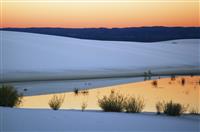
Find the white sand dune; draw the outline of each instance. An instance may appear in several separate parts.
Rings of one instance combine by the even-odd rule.
[[[172,117],[160,115],[157,115],[154,113],[128,114],[129,113],[112,113],[114,112],[107,113],[99,111],[85,111],[85,112],[70,110],[61,110],[57,111],[41,109],[28,109],[4,108],[0,107],[1,119],[1,125],[0,129],[2,132],[15,131],[27,131],[25,132],[36,131],[44,132],[51,131],[57,131],[55,132],[66,131],[105,131],[131,131],[131,132],[135,131],[139,132],[140,131],[151,131],[158,132],[165,131],[176,132],[180,131],[189,132],[197,132],[200,130],[199,126],[199,122],[200,118],[197,116],[186,115],[179,117]]]
[[[28,93],[27,95],[33,95],[57,92],[73,91],[74,88],[84,89],[85,88],[94,88],[132,82],[142,81],[145,78],[134,78],[140,76],[144,76],[144,73],[150,70],[152,75],[191,74],[200,74],[199,58],[200,48],[199,39],[181,40],[177,40],[161,42],[151,43],[127,42],[105,41],[87,40],[55,36],[30,33],[7,31],[0,31],[2,38],[1,36],[0,57],[1,61],[0,68],[0,82],[2,83],[9,82],[20,90],[27,89],[31,89],[32,93]],[[11,83],[16,81],[22,81],[17,83]]]
[[[105,41],[87,40],[56,36],[17,32],[7,31],[0,31],[2,35],[1,42],[1,70],[0,74],[4,74],[3,75],[0,81],[14,81],[37,80],[60,79],[78,79],[114,77],[119,77],[136,76],[142,74],[146,71],[151,70],[152,74],[168,72],[174,73],[175,72],[181,72],[183,73],[188,71],[194,73],[198,72],[199,66],[199,52],[200,48],[199,39],[183,40],[178,40],[162,42],[150,43],[127,42]]]

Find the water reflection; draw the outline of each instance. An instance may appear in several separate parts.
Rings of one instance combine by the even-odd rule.
[[[174,102],[178,102],[184,104],[189,104],[191,109],[191,107],[198,107],[200,110],[200,104],[199,106],[200,98],[199,99],[200,91],[200,81],[199,83],[200,77],[198,76],[195,76],[191,77],[183,77],[169,78],[159,79],[155,81],[151,80],[142,82],[125,84],[113,86],[87,90],[83,91],[83,90],[76,94],[73,92],[60,93],[61,95],[65,94],[65,100],[61,108],[66,109],[81,109],[81,104],[82,106],[83,102],[87,103],[87,109],[100,109],[97,102],[98,98],[100,98],[105,95],[109,95],[111,91],[112,90],[116,90],[115,91],[125,95],[129,95],[140,96],[144,98],[145,100],[145,107],[144,111],[155,111],[155,106],[156,102],[164,100],[166,101],[173,100]],[[30,96],[24,97],[22,106],[20,107],[27,108],[49,108],[48,103],[49,99],[55,94],[47,94],[49,95]]]

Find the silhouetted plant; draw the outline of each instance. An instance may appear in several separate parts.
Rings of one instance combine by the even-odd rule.
[[[124,108],[124,104],[125,98],[124,96],[114,92],[111,92],[109,96],[105,96],[101,99],[98,100],[98,103],[101,108],[106,112],[122,112]]]
[[[186,85],[185,84],[185,79],[183,78],[182,77],[181,82],[182,86]]]
[[[127,113],[138,113],[142,112],[142,111],[144,108],[145,104],[144,103],[144,99],[139,97],[135,98],[136,97],[131,97],[127,98],[127,99],[124,104],[124,107]]]
[[[86,101],[85,103],[84,101],[81,106],[82,112],[86,109],[87,105]]]
[[[178,103],[174,103],[171,101],[166,103],[165,102],[164,109],[163,110],[165,114],[172,116],[179,116],[185,112],[187,111],[187,107],[189,106],[185,106]]]
[[[49,104],[50,107],[54,110],[58,110],[60,108],[64,101],[65,97],[65,95],[59,97],[56,95],[54,95],[50,100],[48,104]]]
[[[84,95],[88,95],[89,93],[90,92],[86,89],[84,90],[83,90],[80,92]]]
[[[160,102],[160,101],[156,103],[156,106],[157,114],[161,114],[163,112],[164,106],[164,102]]]
[[[199,111],[198,107],[194,107],[190,109],[189,112],[190,114],[195,115],[199,115],[200,114]]]
[[[152,81],[152,85],[155,87],[159,86],[158,85],[157,80],[153,80],[155,81]]]
[[[22,101],[23,95],[16,90],[13,86],[9,85],[4,85],[0,86],[0,106],[10,107],[19,106]]]
[[[114,94],[115,92],[115,90],[113,88],[111,91],[111,94]]]
[[[77,88],[74,89],[74,94],[77,95],[79,94],[79,89]]]

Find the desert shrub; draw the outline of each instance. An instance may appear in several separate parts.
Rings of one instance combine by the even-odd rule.
[[[182,78],[181,81],[181,85],[184,86],[186,82],[184,78]]]
[[[179,116],[185,112],[187,111],[187,106],[182,105],[179,103],[174,103],[171,101],[166,103],[165,102],[163,109],[164,113],[171,116]]]
[[[106,112],[122,112],[124,108],[124,104],[125,98],[124,96],[119,94],[112,91],[109,96],[105,96],[101,99],[98,100],[98,103],[101,108]]]
[[[0,87],[0,106],[10,107],[19,106],[22,101],[22,99],[23,95],[16,90],[13,86],[9,85],[3,85],[1,86]]]
[[[90,92],[86,89],[84,90],[83,90],[80,92],[84,95],[88,95],[89,93]]]
[[[195,115],[199,115],[200,114],[199,111],[198,107],[194,107],[190,109],[189,112],[190,114]]]
[[[79,94],[79,89],[77,88],[74,89],[74,94],[77,95]]]
[[[84,111],[86,108],[87,107],[87,103],[85,102],[83,102],[81,106],[82,111]]]
[[[156,106],[157,114],[161,114],[163,112],[164,106],[164,102],[160,102],[160,101],[156,103]]]
[[[144,99],[139,97],[135,98],[137,97],[131,97],[127,98],[127,99],[124,104],[124,107],[127,113],[138,113],[142,112],[142,111],[144,108],[145,104],[144,103]]]
[[[58,110],[60,108],[64,101],[65,97],[65,95],[59,97],[56,95],[54,95],[49,101],[49,103],[48,103],[50,107],[54,110]]]
[[[155,81],[152,81],[152,85],[155,87],[159,86],[158,85],[158,84],[157,80],[153,80]]]

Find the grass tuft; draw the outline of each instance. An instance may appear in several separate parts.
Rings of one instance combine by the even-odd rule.
[[[137,97],[129,97],[125,102],[124,107],[127,113],[138,113],[142,112],[142,111],[144,108],[145,104],[144,103],[144,99],[139,97],[135,98]]]
[[[0,106],[9,107],[19,106],[22,102],[23,95],[16,90],[13,86],[9,85],[4,85],[0,86]]]
[[[181,105],[180,103],[174,103],[171,101],[166,103],[165,103],[163,108],[164,114],[166,114],[170,116],[179,116],[185,112],[187,111],[188,106]]]
[[[54,110],[58,110],[60,108],[64,101],[65,97],[65,95],[59,97],[56,95],[54,95],[50,100],[48,104],[49,104],[50,108],[52,108]]]
[[[119,94],[112,91],[111,92],[109,96],[105,96],[101,99],[98,100],[98,103],[101,108],[106,112],[122,112],[124,108],[124,104],[125,98],[124,96]]]

